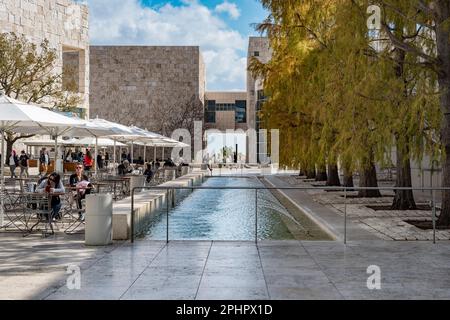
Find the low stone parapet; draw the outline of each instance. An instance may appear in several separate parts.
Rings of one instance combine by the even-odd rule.
[[[166,200],[167,194],[169,197],[169,203],[172,207],[175,204],[177,197],[183,190],[172,189],[166,192],[166,188],[190,187],[201,184],[206,173],[200,172],[195,172],[183,176],[174,180],[166,182],[158,186],[164,188],[160,190],[157,189],[144,191],[135,193],[134,198],[135,230],[139,230],[150,217],[158,212],[167,205]],[[113,203],[113,240],[126,240],[130,239],[131,233],[131,197]]]

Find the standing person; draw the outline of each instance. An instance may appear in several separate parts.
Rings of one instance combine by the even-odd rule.
[[[124,160],[127,160],[127,153],[124,151],[126,150],[122,151],[121,158],[122,163]]]
[[[100,151],[97,156],[97,160],[96,158],[98,169],[103,169],[104,164],[103,161],[103,156],[101,151]]]
[[[69,148],[65,156],[64,161],[68,162],[72,162],[72,150],[73,149]]]
[[[48,170],[48,166],[50,165],[50,159],[49,150],[45,149],[45,153],[44,153],[46,168],[46,174]]]
[[[40,173],[43,177],[46,173],[47,175],[48,167],[48,155],[45,147],[41,149],[40,154],[39,160],[40,164]]]
[[[109,163],[109,154],[107,150],[105,153],[105,162],[104,160],[105,164],[106,169],[107,168]]]
[[[84,170],[89,171],[92,167],[93,163],[93,159],[90,150],[88,150],[87,149],[86,154],[84,157]]]
[[[209,159],[208,162],[207,166],[210,171],[210,174],[212,177],[213,173],[212,159]]]
[[[20,173],[20,177],[24,176],[23,175],[27,178],[29,177],[28,166],[29,168],[29,158],[27,154],[26,154],[24,150],[22,150],[19,159],[19,165],[21,170]]]
[[[9,165],[11,173],[11,178],[17,178],[17,174],[16,176],[15,171],[16,167],[19,165],[19,160],[15,150],[12,150],[9,159]]]
[[[82,151],[80,150],[78,153],[78,162],[82,163],[84,160],[84,155]]]
[[[145,177],[146,175],[146,182],[149,183],[151,181],[154,174],[152,170],[151,165],[152,164],[148,163],[146,165],[146,169],[143,174]]]

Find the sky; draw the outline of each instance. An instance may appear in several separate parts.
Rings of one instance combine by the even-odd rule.
[[[261,22],[268,16],[268,12],[264,9],[258,0],[172,0],[168,1],[154,0],[81,0],[77,2],[88,4],[90,15],[90,40],[92,45],[187,45],[200,46],[207,71],[207,91],[231,91],[246,90],[246,71],[248,40],[248,36],[260,36],[250,24]]]

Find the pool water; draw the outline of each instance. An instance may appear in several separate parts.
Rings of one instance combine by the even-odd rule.
[[[192,191],[184,191],[185,196],[177,202],[175,207],[169,211],[169,240],[239,240],[246,241],[255,239],[255,190],[249,189],[234,190],[206,189],[199,189]],[[258,239],[284,240],[295,239],[284,222],[289,213],[272,194],[269,190],[258,190],[258,222],[257,227]],[[263,185],[257,178],[212,177],[207,179],[201,186],[214,187],[262,187]],[[167,221],[166,211],[162,210],[150,221],[146,233],[146,238],[158,240],[166,239]]]

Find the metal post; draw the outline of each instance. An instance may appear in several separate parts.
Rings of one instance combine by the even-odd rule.
[[[134,243],[134,209],[134,188],[132,188],[131,191],[131,243]]]
[[[146,162],[146,144],[144,144],[144,149],[143,158],[144,166]],[[145,171],[145,166],[144,169]]]
[[[130,159],[131,157],[131,162],[130,164],[133,169],[134,169],[133,165],[134,161],[134,144],[132,140],[131,145],[131,152]]]
[[[4,168],[6,156],[4,151],[5,143],[4,144],[5,140],[4,134],[5,136],[5,131],[1,129],[1,150],[0,152],[2,156],[1,162],[0,167],[1,165],[1,186],[0,195],[1,199],[0,204],[0,227],[4,227],[4,205],[5,183],[5,179],[4,172],[5,168]]]
[[[116,141],[114,138],[114,149],[113,164],[113,174],[116,175]]]
[[[167,208],[166,217],[166,243],[169,243],[169,189],[167,189],[166,192],[166,210]]]
[[[258,193],[258,189],[255,189],[255,243],[259,242],[258,241],[258,229],[257,231],[258,223]]]
[[[95,140],[95,156],[94,160],[95,166],[94,171],[95,169],[95,175],[98,179],[97,173],[98,175],[98,138],[96,135]]]
[[[346,244],[347,240],[347,189],[348,188],[344,187],[344,244]]]
[[[435,222],[436,215],[436,211],[435,196],[435,192],[433,188],[432,191],[432,216],[433,234],[433,242],[435,245],[436,241],[436,220]]]

